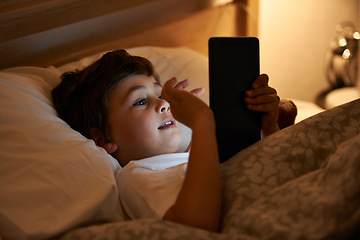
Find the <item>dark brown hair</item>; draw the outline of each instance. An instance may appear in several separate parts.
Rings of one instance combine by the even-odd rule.
[[[128,76],[141,75],[153,76],[159,82],[152,65],[150,61],[142,57],[129,55],[125,50],[116,50],[105,54],[97,61],[80,71],[63,73],[61,83],[53,89],[52,94],[54,105],[60,117],[72,127],[86,137],[91,139],[90,129],[95,128],[99,129],[105,137],[109,137],[108,120],[108,98],[111,91],[118,83]]]

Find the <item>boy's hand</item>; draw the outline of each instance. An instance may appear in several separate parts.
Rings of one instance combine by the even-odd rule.
[[[196,121],[201,120],[209,120],[213,121],[213,115],[211,109],[202,100],[197,97],[204,92],[204,88],[198,88],[193,90],[189,92],[184,90],[189,84],[188,80],[185,80],[178,83],[176,78],[172,78],[165,83],[163,87],[162,94],[165,100],[169,102],[171,111],[173,115],[176,119],[184,124],[190,128],[193,128]]]
[[[262,136],[267,136],[279,130],[277,122],[278,121],[279,105],[280,98],[277,94],[276,90],[268,85],[269,78],[266,74],[262,74],[256,79],[252,85],[253,89],[246,91],[245,96],[245,100],[248,109],[259,112],[263,112],[262,121]]]
[[[166,82],[163,87],[162,96],[169,102],[171,111],[175,118],[192,129],[192,141],[187,168],[183,184],[174,205],[165,213],[164,219],[191,226],[205,229],[211,231],[218,231],[221,217],[221,176],[218,155],[214,117],[210,107],[196,96],[202,93],[205,89],[195,89],[190,92],[183,90],[190,83],[186,80],[177,83],[175,77]]]

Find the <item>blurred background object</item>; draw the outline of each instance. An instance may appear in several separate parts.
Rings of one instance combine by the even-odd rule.
[[[334,107],[340,104],[354,100],[360,97],[359,80],[359,46],[360,34],[353,22],[349,21],[343,21],[335,26],[335,35],[331,42],[326,55],[326,77],[329,85],[317,95],[316,103],[320,106],[327,109]]]
[[[328,52],[326,62],[327,60],[326,76],[331,88],[349,87],[357,85],[357,79],[359,70],[358,67],[358,53],[360,34],[353,23],[349,21],[345,21],[336,25],[336,35],[331,43],[330,48]]]
[[[330,85],[326,76],[326,56],[329,49],[329,43],[333,40],[335,33],[335,26],[340,23],[346,21],[350,21],[354,23],[356,28],[359,29],[360,21],[360,0],[263,0],[259,0],[259,36],[261,44],[261,72],[267,73],[270,77],[270,82],[272,86],[276,88],[279,94],[282,98],[297,99],[308,101],[315,102],[318,94]]]

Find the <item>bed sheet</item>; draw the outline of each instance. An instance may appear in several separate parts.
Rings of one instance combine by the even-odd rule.
[[[108,239],[352,239],[359,236],[360,214],[360,99],[339,107],[326,111],[270,136],[240,152],[228,161],[222,165],[223,183],[223,199],[224,203],[222,229],[220,234],[212,233],[163,221],[149,219],[145,220],[116,223],[94,226],[75,230],[63,236],[60,240],[97,238]]]
[[[307,118],[315,115],[324,111],[326,110],[322,108],[316,104],[311,102],[298,99],[291,99],[291,101],[293,101],[297,107],[298,110],[297,115],[295,121],[295,123],[301,122],[303,120]]]

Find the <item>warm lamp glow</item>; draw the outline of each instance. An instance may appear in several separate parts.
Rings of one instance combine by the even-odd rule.
[[[344,59],[349,59],[351,55],[351,53],[349,49],[345,49],[342,55]]]
[[[347,44],[347,42],[345,38],[340,38],[338,42],[339,46],[342,47],[346,46]]]
[[[358,40],[360,39],[360,33],[358,32],[354,32],[353,37]]]

